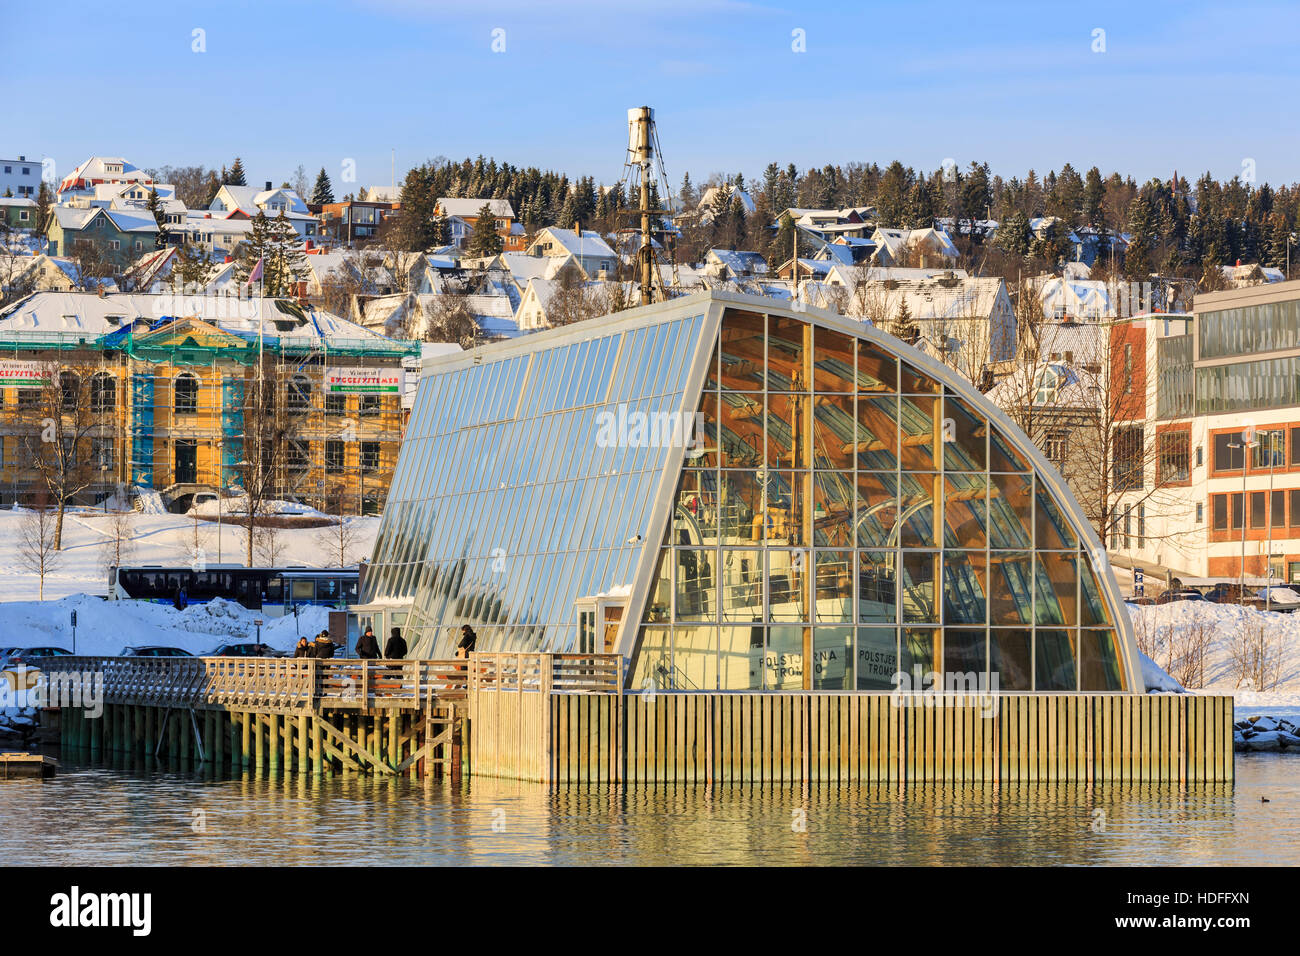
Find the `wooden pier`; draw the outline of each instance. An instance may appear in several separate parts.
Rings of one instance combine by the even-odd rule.
[[[48,756],[26,752],[0,752],[0,780],[37,777],[43,778],[54,776],[58,767],[58,761]]]
[[[1232,698],[1194,695],[1056,694],[944,695],[819,692],[625,692],[624,660],[620,655],[479,654],[468,661],[382,661],[255,658],[62,658],[44,663],[64,674],[103,674],[103,714],[96,720],[75,706],[61,709],[60,740],[64,755],[95,760],[116,753],[156,758],[181,769],[424,777],[470,774],[558,784],[754,784],[1159,782],[1180,785],[1233,780]]]

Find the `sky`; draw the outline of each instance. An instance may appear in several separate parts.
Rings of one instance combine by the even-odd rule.
[[[293,0],[101,3],[58,0],[48,18],[25,6],[32,28],[0,33],[0,157],[52,157],[59,177],[90,155],[119,155],[141,167],[196,165],[219,168],[242,156],[249,183],[292,180],[295,167],[328,171],[337,195],[389,179],[432,157],[485,156],[611,183],[622,177],[628,107],[654,106],[668,179],[676,186],[687,170],[697,184],[716,172],[757,177],[767,163],[901,162],[922,170],[986,160],[1004,179],[1072,164],[1145,179],[1203,173],[1280,184],[1300,180],[1300,140],[1292,103],[1300,62],[1292,48],[1300,29],[1300,5],[1281,3],[1116,2],[820,2],[814,5],[723,0],[648,0],[643,5],[585,0],[459,0]]]

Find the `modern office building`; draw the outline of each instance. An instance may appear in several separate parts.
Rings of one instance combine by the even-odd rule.
[[[1101,546],[1058,473],[1004,414],[942,364],[871,327],[829,312],[711,290],[426,362],[364,588],[358,623],[404,626],[413,657],[450,657],[462,623],[477,629],[480,650],[615,652],[628,659],[630,686],[686,690],[893,690],[897,674],[977,674],[1002,691],[1143,691],[1132,628]]]
[[[1130,426],[1137,430],[1134,485],[1118,496],[1127,519],[1110,544],[1118,563],[1126,558],[1189,584],[1244,580],[1246,585],[1300,584],[1300,281],[1287,281],[1195,296],[1191,323],[1152,315],[1136,325],[1147,370],[1137,394],[1144,399]]]

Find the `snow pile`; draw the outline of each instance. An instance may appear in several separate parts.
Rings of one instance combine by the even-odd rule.
[[[189,513],[193,515],[216,518],[220,512],[221,516],[246,515],[248,508],[247,495],[227,496],[219,501],[207,500],[191,508]],[[263,502],[260,509],[261,513],[269,515],[298,515],[316,517],[332,517],[325,513],[309,506],[293,502],[275,500]]]
[[[159,645],[177,647],[195,654],[209,653],[224,643],[254,642],[257,638],[256,620],[262,618],[261,641],[277,651],[292,651],[300,635],[312,636],[328,627],[328,607],[302,607],[296,619],[291,613],[282,618],[267,618],[232,601],[218,599],[178,611],[170,605],[133,601],[106,601],[83,594],[52,601],[0,603],[0,633],[6,634],[6,642],[16,646],[58,646],[82,656],[117,656],[128,646]],[[77,612],[78,622],[74,649],[70,620],[73,609]]]
[[[198,546],[209,564],[221,563],[242,565],[247,561],[244,529],[232,522],[196,521],[191,516],[131,512],[125,516],[132,539],[122,562],[130,565],[191,566]],[[47,601],[81,593],[98,596],[107,594],[107,549],[112,546],[116,524],[120,524],[122,516],[90,508],[68,509],[64,522],[63,547],[52,570],[45,577],[44,594]],[[38,595],[38,577],[22,561],[20,551],[24,511],[0,510],[0,601],[35,601]],[[322,539],[329,528],[285,528],[276,532],[277,563],[310,567],[337,562],[336,551],[323,547]],[[348,517],[354,540],[347,558],[350,564],[370,555],[380,521],[379,517]],[[255,550],[254,561],[264,565],[266,556]],[[18,643],[23,637],[0,638],[2,642]]]
[[[1300,754],[1300,728],[1295,723],[1279,717],[1257,715],[1237,721],[1234,726],[1234,750],[1240,752],[1279,752]]]
[[[1201,601],[1182,601],[1156,606],[1128,606],[1138,643],[1149,657],[1142,665],[1148,689],[1175,690],[1179,681],[1168,675],[1177,673],[1191,691],[1233,695],[1239,704],[1272,708],[1297,703],[1300,692],[1300,614],[1263,611],[1250,607]],[[1260,640],[1274,663],[1275,678],[1264,693],[1234,665],[1234,647],[1251,638]],[[1195,646],[1198,641],[1204,644],[1204,657],[1197,667],[1179,666],[1196,657]],[[1162,674],[1148,670],[1148,663],[1153,663]]]
[[[136,510],[145,515],[164,515],[168,513],[162,501],[161,496],[156,490],[136,486],[134,490],[135,494]]]
[[[1140,664],[1145,687],[1148,693],[1157,692],[1186,693],[1186,689],[1143,652],[1139,651]]]

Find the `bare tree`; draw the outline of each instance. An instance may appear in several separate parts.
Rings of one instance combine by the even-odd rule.
[[[478,339],[479,331],[478,324],[470,308],[468,295],[450,292],[445,292],[429,299],[423,307],[423,336],[424,341],[456,343],[465,349],[472,348]],[[413,318],[416,309],[411,310]]]
[[[247,567],[254,567],[254,550],[260,524],[268,512],[268,504],[276,498],[280,477],[279,473],[284,463],[291,424],[285,408],[285,390],[271,366],[269,357],[265,357],[254,369],[254,376],[244,382],[242,458],[236,465],[246,510],[239,520],[244,526]]]
[[[135,511],[121,509],[122,502],[118,502],[119,507],[109,513],[106,531],[107,537],[101,545],[101,564],[105,573],[126,563],[133,555],[135,551],[134,533]]]
[[[1286,647],[1280,630],[1261,624],[1257,626],[1243,626],[1234,633],[1229,644],[1231,673],[1235,679],[1237,687],[1249,687],[1258,692],[1266,692],[1274,689],[1280,683]]]
[[[257,553],[267,567],[274,567],[279,565],[286,543],[277,519],[273,517],[264,517],[262,521],[253,528],[253,543]]]
[[[87,239],[76,239],[70,254],[77,267],[74,283],[77,289],[84,291],[96,291],[120,272],[121,265],[119,257],[113,253],[102,243]]]
[[[607,314],[607,298],[602,289],[585,282],[581,272],[570,262],[560,270],[556,277],[556,284],[546,303],[546,319],[552,327],[568,325],[591,318]]]
[[[54,549],[61,550],[63,523],[66,507],[73,499],[101,478],[101,469],[92,452],[93,439],[102,430],[102,424],[91,410],[91,397],[76,370],[66,369],[56,372],[52,365],[47,365],[47,378],[36,391],[35,400],[24,410],[25,428],[22,443],[28,461],[37,474],[55,510]]]
[[[328,556],[332,566],[345,567],[354,562],[353,558],[360,536],[360,530],[356,525],[356,519],[350,519],[341,515],[334,523],[320,530],[317,535],[317,543]]]
[[[25,514],[20,525],[18,545],[18,558],[20,566],[38,575],[39,579],[39,600],[44,600],[43,591],[45,576],[57,568],[63,556],[57,543],[58,529],[56,517],[48,507],[40,506]]]
[[[28,255],[20,231],[12,228],[4,218],[0,215],[0,309],[36,290],[37,282],[36,257]]]

